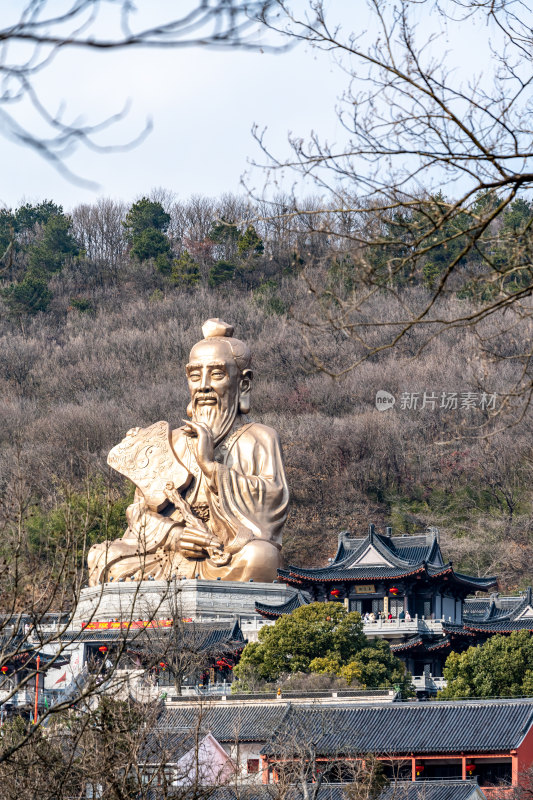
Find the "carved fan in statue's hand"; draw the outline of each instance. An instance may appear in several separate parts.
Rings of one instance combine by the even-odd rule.
[[[167,483],[172,482],[176,488],[186,485],[190,478],[190,473],[178,459],[171,445],[171,430],[167,421],[159,421],[146,428],[131,428],[121,442],[109,452],[107,463],[116,470],[130,479],[142,492],[147,505],[156,512],[161,511],[169,502],[165,489]]]

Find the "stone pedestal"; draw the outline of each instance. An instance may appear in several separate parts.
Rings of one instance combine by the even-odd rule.
[[[82,622],[118,620],[124,622],[136,620],[164,619],[178,616],[195,621],[215,621],[237,617],[244,634],[249,640],[254,640],[260,627],[268,622],[255,612],[255,601],[276,605],[284,603],[294,594],[294,590],[284,584],[270,583],[248,583],[194,579],[169,581],[113,582],[82,590],[73,620],[74,627],[81,626]]]

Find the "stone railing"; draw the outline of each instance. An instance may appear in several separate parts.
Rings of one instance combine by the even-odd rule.
[[[433,677],[430,673],[429,675],[415,676],[412,677],[412,682],[416,691],[427,691],[433,694],[445,688],[447,684],[446,680],[442,677]]]
[[[436,634],[443,634],[443,624],[452,620],[424,618],[416,615],[409,620],[394,618],[390,620],[386,619],[378,619],[374,621],[363,621],[363,630],[366,635],[372,637],[378,635],[385,635],[408,636],[425,632]]]

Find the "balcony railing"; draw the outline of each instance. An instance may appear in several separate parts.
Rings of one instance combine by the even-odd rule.
[[[412,682],[416,691],[424,691],[433,694],[445,688],[447,684],[446,680],[442,677],[435,677],[430,674],[425,676],[425,674],[421,676],[412,676]]]
[[[22,687],[15,691],[4,689],[0,691],[0,706],[6,705],[15,708],[20,708],[29,707],[33,709],[35,702],[35,688]],[[51,706],[60,694],[60,690],[39,689],[38,708],[45,706],[45,697],[47,705]]]
[[[426,618],[415,615],[409,620],[395,618],[389,619],[378,619],[374,621],[363,620],[363,629],[365,634],[370,637],[378,635],[388,634],[395,636],[409,636],[418,633],[426,632],[436,634],[443,634],[443,624],[452,622],[451,620]]]

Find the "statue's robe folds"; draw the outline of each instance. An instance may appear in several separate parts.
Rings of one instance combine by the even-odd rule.
[[[180,538],[185,526],[181,514],[171,503],[158,512],[148,506],[141,491],[137,489],[133,503],[127,510],[128,529],[120,540],[94,545],[89,552],[89,585],[120,579],[141,580],[151,578],[163,580],[179,577],[268,582],[274,580],[281,562],[281,530],[286,519],[289,496],[278,435],[272,428],[258,423],[249,423],[234,429],[215,449],[216,466],[210,482],[202,473],[194,455],[194,445],[181,428],[172,432],[172,446],[175,455],[183,467],[184,483],[175,487],[223,545],[223,551],[209,549],[209,557],[201,559],[187,557],[180,551]],[[160,481],[164,486],[166,475],[159,475]]]

